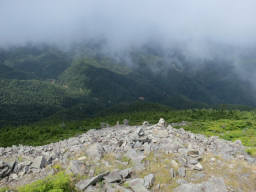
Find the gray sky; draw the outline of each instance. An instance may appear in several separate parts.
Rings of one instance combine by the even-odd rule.
[[[208,45],[213,43],[244,47],[254,46],[256,42],[256,0],[145,0],[129,0],[125,1],[121,0],[0,0],[0,46],[23,44],[27,42],[47,42],[52,43],[67,44],[78,41],[94,38],[103,37],[107,39],[111,48],[118,50],[133,46],[138,46],[150,40],[156,40],[166,46],[175,45],[179,44],[185,48],[189,53],[197,55],[207,55],[209,51]]]

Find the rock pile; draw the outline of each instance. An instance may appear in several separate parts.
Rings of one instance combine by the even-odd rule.
[[[195,191],[224,191],[256,191],[256,183],[252,184],[252,180],[256,178],[256,160],[246,153],[243,146],[240,141],[231,142],[220,139],[217,137],[209,137],[185,131],[184,128],[176,129],[166,123],[163,118],[155,125],[151,125],[145,121],[142,126],[128,126],[128,121],[125,119],[125,125],[117,125],[113,127],[108,127],[98,130],[91,130],[80,136],[43,146],[35,147],[21,145],[4,148],[0,148],[0,186],[15,186],[31,182],[36,179],[45,177],[47,175],[54,174],[57,165],[65,169],[67,173],[72,173],[78,176],[86,176],[87,179],[81,180],[75,184],[78,190],[85,191],[105,191],[109,192],[114,191],[134,192],[153,191],[174,191],[178,192]],[[188,123],[183,122],[179,125],[184,126]],[[99,182],[104,184],[99,186]]]

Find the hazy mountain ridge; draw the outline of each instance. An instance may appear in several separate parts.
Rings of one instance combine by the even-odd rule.
[[[180,52],[173,50],[168,53],[157,46],[145,46],[139,49],[137,48],[122,58],[122,55],[108,55],[102,48],[102,43],[94,44],[88,44],[78,45],[69,50],[62,50],[56,47],[44,45],[39,46],[31,45],[0,50],[0,64],[1,70],[0,74],[1,92],[0,97],[1,105],[50,105],[54,108],[60,108],[64,109],[94,100],[98,105],[107,106],[122,103],[129,103],[139,100],[158,103],[177,108],[206,107],[221,104],[235,104],[255,106],[255,102],[254,89],[251,83],[241,78],[235,73],[234,66],[225,59],[200,60],[194,59],[189,60]],[[53,110],[52,114],[58,111]]]

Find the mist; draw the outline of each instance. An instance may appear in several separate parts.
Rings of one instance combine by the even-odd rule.
[[[110,54],[124,52],[132,48],[138,48],[148,43],[156,43],[164,49],[162,50],[178,49],[188,58],[211,59],[215,57],[225,57],[232,60],[238,71],[244,74],[244,78],[248,76],[247,72],[252,70],[243,69],[241,58],[249,51],[255,50],[256,40],[256,14],[255,9],[256,5],[256,1],[252,0],[195,0],[191,1],[179,0],[131,0],[127,1],[113,0],[76,0],[72,1],[68,0],[40,0],[0,0],[0,47],[20,46],[29,43],[42,43],[58,45],[60,47],[68,47],[72,44],[92,40],[104,39],[106,43],[105,49]]]
[[[256,4],[255,0],[247,0],[241,1],[235,0],[195,0],[191,1],[179,0],[139,0],[131,0],[127,1],[113,0],[104,1],[100,0],[54,0],[56,1],[46,0],[42,1],[36,0],[1,0],[0,5],[0,17],[1,29],[0,42],[1,46],[22,44],[28,42],[64,43],[68,44],[76,41],[80,41],[93,38],[105,38],[109,44],[114,49],[121,49],[133,46],[139,46],[144,43],[151,40],[158,41],[165,45],[176,44],[182,45],[192,52],[199,53],[204,52],[208,43],[217,43],[242,47],[250,47],[255,45],[256,37],[256,14],[255,10]]]

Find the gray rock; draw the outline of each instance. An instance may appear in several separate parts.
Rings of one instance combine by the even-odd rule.
[[[136,163],[132,168],[133,172],[141,172],[141,171],[145,170],[145,164],[143,163]]]
[[[186,169],[184,167],[180,167],[178,170],[178,175],[181,177],[185,177],[186,175]]]
[[[109,183],[116,183],[121,182],[122,178],[122,177],[119,170],[115,170],[117,171],[114,171],[110,173],[104,177],[104,180]]]
[[[133,149],[129,149],[126,153],[125,156],[129,158],[136,164],[138,164],[142,162],[142,161],[145,157],[144,155],[138,152],[135,152],[137,151]]]
[[[52,153],[54,154],[51,154],[47,156],[46,157],[47,165],[52,164],[53,160],[56,159],[56,154]]]
[[[190,158],[189,160],[189,164],[194,165],[196,165],[198,162],[198,160],[193,158]]]
[[[15,180],[19,180],[17,179],[19,178],[17,174],[13,173],[11,175],[10,173],[9,179]]]
[[[102,191],[98,188],[94,186],[90,186],[83,191],[84,192],[100,192]]]
[[[32,168],[41,169],[45,167],[46,167],[47,163],[47,161],[45,157],[44,156],[40,156],[35,159],[34,160],[31,166]]]
[[[218,178],[212,177],[214,178],[210,178],[208,181],[198,184],[190,184],[192,183],[187,184],[183,184],[178,187],[174,189],[174,192],[227,192],[227,189],[224,182],[223,178]]]
[[[126,179],[130,177],[132,172],[132,169],[131,168],[127,168],[127,169],[122,170],[119,172],[122,178],[122,179]]]
[[[173,168],[177,170],[179,167],[178,163],[174,160],[171,160],[170,164],[172,168]]]
[[[199,163],[195,164],[197,165],[194,165],[193,169],[195,170],[202,171],[203,170],[203,166]]]
[[[15,167],[17,163],[16,161],[13,161],[8,164],[11,170],[13,170]]]
[[[149,126],[150,125],[148,121],[144,121],[142,125],[145,126]]]
[[[135,178],[137,179],[134,179],[126,181],[126,182],[125,184],[129,186],[134,192],[149,192],[144,185],[144,179],[139,178]]]
[[[150,189],[153,185],[155,180],[155,176],[152,174],[150,174],[144,177],[144,186],[148,189]]]
[[[4,178],[10,175],[10,174],[12,170],[10,166],[6,163],[2,161],[0,161],[0,179]]]
[[[145,154],[149,154],[151,151],[151,143],[150,145],[147,141],[146,144],[145,142],[143,146],[144,148],[144,152]]]
[[[157,126],[162,127],[166,127],[167,125],[167,124],[163,118],[160,118],[159,123],[158,121]]]
[[[82,161],[76,160],[71,160],[69,164],[69,168],[72,173],[76,175],[82,175],[84,174],[86,169],[85,165]]]
[[[133,149],[129,149],[125,155],[127,157],[131,159],[134,164],[133,169],[134,172],[141,171],[145,169],[144,163],[142,162],[145,158],[144,154],[140,152],[137,152]]]
[[[142,147],[142,143],[138,141],[137,141],[134,146],[134,148],[141,148]]]
[[[181,166],[187,166],[187,159],[184,157],[180,156],[179,158],[178,156],[178,161]]]
[[[83,180],[79,182],[75,185],[77,189],[81,190],[82,191],[89,187],[91,185],[93,185],[102,180],[103,178],[104,177],[109,174],[109,172],[105,172],[90,179]]]
[[[92,159],[96,160],[100,160],[102,157],[104,153],[104,150],[102,146],[98,143],[93,143],[95,144],[89,145],[89,146],[86,150],[86,154]]]
[[[170,141],[166,141],[162,143],[161,142],[160,149],[169,153],[173,153],[175,152],[179,149],[180,145],[181,144],[177,141],[173,140],[172,141],[168,140]],[[161,141],[164,141],[164,139],[161,139]]]
[[[185,179],[180,178],[176,180],[176,183],[180,185],[188,183]]]
[[[183,155],[187,155],[187,149],[183,148],[179,148],[178,151],[178,153]]]
[[[165,138],[169,136],[169,134],[167,130],[163,129],[157,129],[153,131],[154,136],[160,138]]]
[[[237,140],[233,143],[240,146],[242,146],[242,144],[241,140]]]
[[[199,156],[199,151],[197,150],[191,150],[187,152],[187,155],[191,157],[196,158]]]
[[[201,180],[207,175],[205,173],[201,172],[196,172],[196,174],[195,172],[191,178],[191,181]]]
[[[93,177],[95,173],[95,169],[93,168],[92,167],[89,171],[88,175],[90,176],[88,177]]]
[[[142,129],[141,127],[137,129],[136,132],[139,137],[140,137],[145,135],[143,128]]]
[[[176,173],[174,169],[172,167],[169,172],[170,172],[170,174],[171,178],[175,178],[176,177]]]
[[[106,183],[104,186],[104,188],[105,192],[132,192],[132,191],[123,187],[119,185],[114,183],[115,184],[111,183],[113,184]]]

